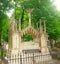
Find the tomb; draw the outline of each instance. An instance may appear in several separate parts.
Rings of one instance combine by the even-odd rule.
[[[17,23],[16,23],[14,18],[12,17],[10,18],[9,31],[9,49],[8,50],[9,54],[13,55],[21,53],[19,54],[23,55],[21,54],[25,54],[28,53],[26,54],[33,53],[38,53],[43,55],[48,54],[50,54],[49,52],[48,45],[47,47],[48,36],[46,32],[46,28],[45,21],[44,22],[44,26],[43,24],[44,28],[42,26],[42,22],[40,18],[40,25],[39,23],[40,27],[39,25],[39,30],[38,30],[33,27],[32,28],[31,21],[31,12],[32,12],[29,8],[28,13],[29,21],[28,19],[29,23],[29,24],[26,28],[22,29],[21,28],[21,22],[19,19],[18,24],[19,22],[18,26],[19,25],[17,29]],[[27,33],[28,33],[32,35],[36,40],[39,40],[37,41],[32,40],[34,41],[29,41],[25,42],[27,41],[23,42],[21,37],[26,34]],[[52,57],[49,55],[50,59]]]

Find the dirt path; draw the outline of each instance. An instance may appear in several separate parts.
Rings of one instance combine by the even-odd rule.
[[[47,61],[36,63],[37,64],[60,64],[60,60],[50,60],[52,61]]]
[[[60,60],[54,60],[55,64],[60,64]]]

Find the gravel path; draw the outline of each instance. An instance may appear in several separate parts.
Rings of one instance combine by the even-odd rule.
[[[47,61],[36,63],[37,64],[60,64],[60,60],[50,60],[52,61]]]

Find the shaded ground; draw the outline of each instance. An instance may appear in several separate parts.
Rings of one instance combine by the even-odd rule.
[[[56,64],[60,64],[60,60],[55,60]]]
[[[60,64],[60,60],[52,60],[52,61],[40,62],[36,64]]]
[[[33,63],[36,64],[60,64],[60,60],[54,60],[56,59],[49,61],[40,62],[38,63]],[[0,61],[0,64],[5,64],[3,62],[1,63]]]

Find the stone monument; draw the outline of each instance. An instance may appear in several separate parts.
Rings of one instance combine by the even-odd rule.
[[[32,12],[29,8],[28,12],[29,24],[26,28],[22,29],[21,28],[21,21],[19,18],[18,25],[18,29],[17,27],[17,23],[16,23],[14,18],[12,17],[10,18],[9,31],[9,50],[11,55],[13,55],[17,54],[18,56],[18,53],[23,54],[24,49],[25,51],[28,50],[40,50],[39,54],[40,52],[42,55],[49,54],[50,54],[48,48],[47,44],[48,36],[46,32],[46,25],[44,20],[44,24],[43,26],[42,23],[41,18],[40,21],[39,31],[32,27],[31,22],[31,12]],[[38,42],[31,41],[29,42],[22,42],[22,38],[21,37],[25,34],[27,33],[30,33],[32,36],[38,40]],[[44,29],[43,27],[44,26]],[[51,56],[50,57],[51,59]]]

